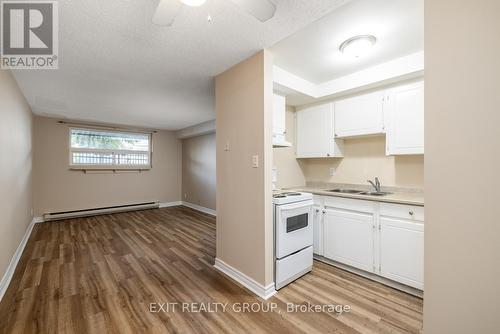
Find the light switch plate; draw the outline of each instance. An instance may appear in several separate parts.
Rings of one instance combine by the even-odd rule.
[[[334,175],[336,171],[337,170],[333,167],[332,166],[329,170],[330,174],[330,176],[334,176]]]
[[[252,155],[252,167],[254,168],[258,168],[259,166],[259,157],[258,155],[254,155],[253,157]]]

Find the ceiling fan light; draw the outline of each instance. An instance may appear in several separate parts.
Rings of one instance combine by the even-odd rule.
[[[360,35],[349,38],[340,45],[339,49],[343,54],[357,58],[369,52],[376,42],[376,38],[372,35]]]
[[[182,3],[186,5],[194,7],[198,7],[202,5],[207,1],[205,0],[181,0]]]

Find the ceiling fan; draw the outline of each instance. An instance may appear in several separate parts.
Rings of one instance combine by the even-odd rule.
[[[152,20],[154,24],[165,26],[171,26],[173,23],[182,5],[186,5],[196,7],[203,5],[207,0],[160,0],[160,1]],[[247,12],[261,21],[264,22],[270,19],[274,16],[276,9],[276,5],[268,0],[230,0],[243,10]]]

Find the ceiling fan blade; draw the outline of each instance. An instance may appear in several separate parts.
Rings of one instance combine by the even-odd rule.
[[[181,0],[160,0],[156,11],[153,16],[152,21],[154,24],[162,26],[171,26],[173,23],[182,5]]]
[[[268,0],[230,0],[242,9],[255,17],[260,21],[264,22],[270,19],[274,16],[276,9],[276,5]]]

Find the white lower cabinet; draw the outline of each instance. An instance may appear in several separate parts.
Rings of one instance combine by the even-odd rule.
[[[403,284],[422,290],[424,285],[423,278],[424,244],[424,212],[423,207],[372,202],[354,199],[339,198],[326,196],[322,201],[324,206],[316,205],[314,220],[314,253],[343,264],[372,273]]]
[[[373,228],[374,220],[373,215],[364,213],[358,213],[327,208],[325,213],[324,222],[324,256],[331,259],[351,266],[363,270],[373,272],[374,254],[374,241]]]
[[[381,217],[380,220],[380,275],[395,281],[423,290],[424,276],[424,228],[423,223],[410,222],[401,219]]]

